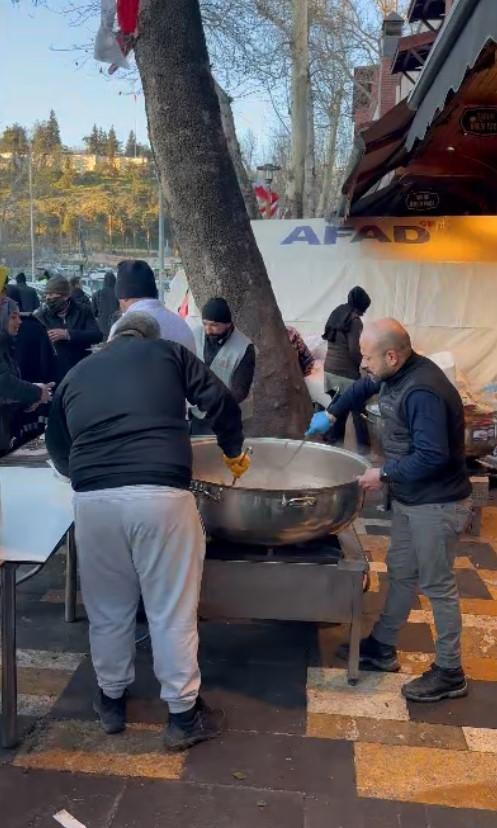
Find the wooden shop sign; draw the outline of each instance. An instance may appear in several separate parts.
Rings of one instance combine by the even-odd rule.
[[[464,133],[476,136],[497,136],[497,106],[488,106],[486,107],[471,107],[466,109],[463,113],[460,120],[461,128]]]

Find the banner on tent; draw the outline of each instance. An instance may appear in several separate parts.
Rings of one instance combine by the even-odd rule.
[[[336,248],[338,254],[361,258],[373,256],[377,259],[426,261],[439,262],[497,261],[497,217],[454,217],[424,218],[420,216],[403,218],[362,218],[350,219],[345,225],[334,225],[321,220],[286,221],[278,226],[272,225],[272,230],[257,227],[257,236],[263,238],[270,236],[275,241],[278,232],[278,242],[282,248],[288,248],[292,251],[300,247],[306,247],[310,252],[321,247]]]
[[[256,221],[251,224],[284,320],[305,335],[321,336],[326,319],[333,308],[345,301],[349,290],[355,285],[364,286],[373,301],[366,318],[395,317],[408,327],[416,347],[426,353],[451,350],[459,367],[477,388],[497,378],[497,326],[495,321],[497,304],[497,218],[448,218],[431,222],[415,217],[403,219],[362,219],[351,222],[352,232],[338,228],[334,242],[330,226],[322,220],[300,221],[286,220]],[[178,312],[188,287],[184,274],[174,279],[167,306]],[[191,294],[188,301],[188,311],[191,316],[199,316]],[[416,227],[424,228],[428,234],[421,239]],[[418,244],[406,241],[417,236]],[[378,228],[370,234],[364,227]]]

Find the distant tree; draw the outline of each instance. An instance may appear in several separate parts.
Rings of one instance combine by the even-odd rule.
[[[114,127],[112,125],[107,135],[106,146],[106,150],[105,155],[110,159],[108,160],[113,160],[120,152],[120,143],[117,138]]]
[[[137,143],[137,156],[147,158],[148,160],[152,160],[152,154],[150,146],[142,143]]]
[[[46,137],[47,143],[51,150],[53,151],[61,148],[61,144],[60,131],[57,119],[53,108],[50,112],[49,118],[45,125],[46,131]]]
[[[125,157],[134,157],[136,152],[138,155],[138,147],[136,143],[136,136],[133,130],[131,130],[128,137],[125,148],[124,153]]]
[[[106,131],[102,128],[98,128],[97,147],[97,154],[104,157],[107,153],[108,143],[108,135]]]
[[[6,127],[0,137],[0,152],[7,153],[12,153],[13,156],[21,156],[26,154],[28,149],[28,141],[26,129],[16,122],[10,126]]]
[[[98,154],[99,150],[99,143],[100,139],[99,130],[96,124],[94,124],[90,134],[84,137],[83,138],[83,142],[86,146],[87,150],[90,154]]]
[[[47,155],[51,152],[48,129],[47,128],[47,122],[36,122],[33,132],[32,142],[33,152],[34,156],[41,160],[45,159]]]

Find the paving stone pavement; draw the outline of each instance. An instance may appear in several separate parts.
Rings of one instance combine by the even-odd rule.
[[[357,687],[347,685],[343,663],[336,658],[336,647],[345,640],[346,630],[337,625],[202,622],[200,651],[204,695],[209,703],[225,707],[228,725],[224,737],[180,755],[168,755],[161,750],[160,734],[168,713],[159,699],[147,641],[137,647],[137,679],[131,690],[127,733],[111,737],[102,735],[90,705],[95,686],[88,650],[88,633],[82,605],[78,623],[66,625],[63,618],[63,556],[56,554],[43,573],[21,587],[19,597],[19,689],[23,742],[16,751],[0,751],[0,825],[4,828],[53,828],[55,813],[64,808],[87,828],[365,828],[497,828],[497,508],[484,510],[482,537],[462,540],[457,561],[458,582],[462,598],[464,665],[470,680],[469,697],[428,706],[406,703],[400,694],[400,684],[429,667],[434,654],[433,619],[425,596],[418,596],[400,640],[401,673],[393,676],[364,672]],[[371,591],[365,596],[364,629],[367,633],[385,598],[389,523],[386,514],[370,509],[363,514],[357,528],[372,561]]]

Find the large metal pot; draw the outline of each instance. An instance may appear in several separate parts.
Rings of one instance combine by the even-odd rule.
[[[468,459],[476,459],[492,452],[497,444],[497,422],[494,414],[485,415],[477,414],[465,411],[465,451]],[[383,459],[383,451],[381,443],[381,416],[377,402],[366,406],[368,429],[373,455],[378,459]]]
[[[233,542],[276,546],[303,542],[342,530],[353,521],[362,506],[362,493],[355,479],[369,467],[368,461],[348,451],[317,443],[268,438],[255,438],[249,441],[253,449],[252,463],[249,471],[234,487],[228,470],[223,465],[221,453],[213,437],[192,439],[193,453],[193,489],[208,535]]]

